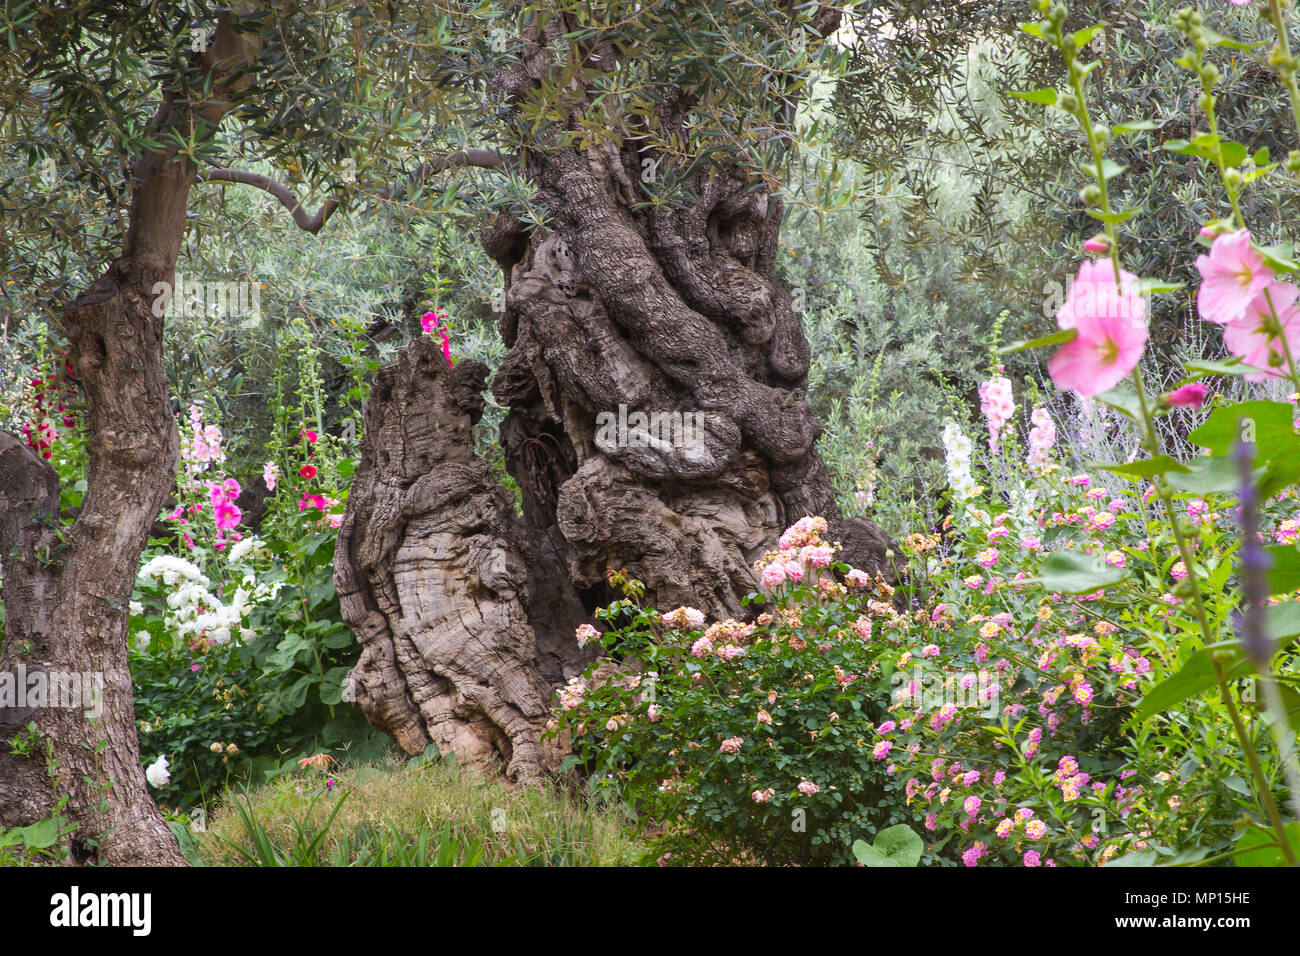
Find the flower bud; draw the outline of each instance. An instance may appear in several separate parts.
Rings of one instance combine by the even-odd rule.
[[[1207,63],[1202,67],[1201,74],[1202,78],[1205,83],[1212,86],[1218,82],[1221,77],[1220,70],[1212,63]]]
[[[1079,104],[1078,100],[1073,93],[1067,92],[1061,95],[1058,100],[1058,106],[1065,111],[1072,113],[1078,109]]]
[[[218,741],[214,741],[209,748],[211,752],[216,753],[221,753],[223,749],[223,745]]]
[[[1226,188],[1232,192],[1237,192],[1242,188],[1243,182],[1241,174],[1239,171],[1233,168],[1225,169],[1223,176]]]
[[[1112,133],[1110,127],[1104,124],[1098,123],[1093,128],[1093,137],[1103,146],[1109,143],[1112,138]]]
[[[1079,197],[1086,205],[1095,206],[1099,204],[1101,200],[1101,189],[1095,184],[1090,184],[1079,191]]]

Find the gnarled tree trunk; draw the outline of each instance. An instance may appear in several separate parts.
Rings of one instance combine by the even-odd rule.
[[[537,745],[555,687],[587,661],[572,633],[606,599],[605,569],[621,568],[646,585],[646,603],[667,610],[685,603],[717,619],[740,615],[742,598],[757,587],[753,564],[798,517],[822,514],[848,562],[892,576],[888,538],[871,522],[839,516],[827,470],[814,446],[821,426],[805,401],[810,352],[790,295],[772,277],[784,205],[778,193],[747,181],[738,170],[705,166],[690,183],[697,201],[681,208],[649,207],[635,184],[645,158],[630,146],[527,150],[523,168],[552,216],[546,230],[528,231],[511,218],[499,216],[484,233],[484,246],[505,274],[506,298],[499,329],[509,351],[493,382],[493,395],[510,410],[500,431],[508,469],[521,491],[522,516],[511,515],[485,464],[473,463],[466,422],[477,414],[477,366],[447,371],[428,342],[410,345],[398,366],[385,370],[367,409],[363,459],[339,540],[337,570],[343,612],[364,644],[357,697],[372,722],[414,753],[430,742],[474,759],[499,751],[514,774],[530,774],[548,765]],[[541,55],[502,76],[503,89],[516,100],[549,68]],[[689,105],[685,96],[664,105],[680,122]],[[506,588],[489,579],[497,561],[508,570]],[[396,454],[401,440],[435,451]]]
[[[162,361],[163,318],[155,312],[159,282],[171,286],[185,228],[188,196],[197,170],[171,148],[144,154],[134,163],[132,202],[122,256],[87,290],[65,308],[63,321],[71,363],[85,399],[88,465],[87,488],[77,520],[67,527],[59,516],[59,487],[56,472],[12,435],[0,431],[0,558],[3,562],[4,641],[0,651],[0,674],[50,684],[53,675],[90,675],[92,685],[102,683],[102,702],[78,701],[78,706],[0,706],[0,827],[26,826],[52,814],[63,796],[68,800],[60,813],[77,826],[70,839],[73,859],[108,865],[181,865],[185,862],[148,789],[141,763],[128,658],[128,604],[149,531],[174,486],[179,440]],[[213,42],[198,61],[218,75],[213,100],[196,107],[167,95],[149,127],[154,134],[176,129],[187,135],[200,119],[214,125],[222,116],[225,68],[249,56],[248,41],[234,33],[223,14]]]

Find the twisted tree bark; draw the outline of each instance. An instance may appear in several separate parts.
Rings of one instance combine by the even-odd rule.
[[[841,518],[826,467],[814,447],[822,428],[805,400],[810,354],[791,296],[772,276],[784,206],[778,192],[732,168],[702,165],[688,184],[696,200],[678,208],[649,205],[637,185],[646,158],[632,144],[527,149],[522,168],[552,216],[543,231],[499,215],[483,233],[483,246],[504,272],[506,296],[499,327],[508,352],[492,383],[495,400],[510,409],[500,431],[507,469],[520,488],[522,516],[511,515],[486,466],[472,461],[466,422],[477,416],[479,366],[447,372],[428,343],[412,343],[397,366],[385,370],[367,408],[363,459],[339,540],[337,570],[343,611],[364,645],[358,699],[374,725],[391,732],[409,753],[430,743],[475,760],[499,751],[512,775],[533,774],[551,763],[537,744],[555,687],[587,662],[572,633],[606,599],[605,569],[621,568],[646,585],[646,603],[666,610],[685,603],[718,619],[741,614],[741,599],[757,587],[753,564],[789,524],[805,515],[824,515],[847,561],[893,577],[887,536],[867,520]],[[508,99],[518,103],[551,67],[540,41],[499,78]],[[692,103],[681,93],[662,104],[664,126],[682,125]],[[434,450],[391,458],[398,439]]]
[[[102,701],[76,700],[77,706],[19,705],[20,694],[0,707],[0,827],[28,825],[53,814],[61,797],[68,799],[60,813],[75,825],[70,847],[74,861],[113,865],[184,865],[184,860],[147,787],[139,750],[127,645],[128,602],[149,532],[174,486],[179,441],[162,360],[163,318],[156,305],[160,283],[170,289],[185,228],[188,194],[197,174],[193,163],[170,147],[141,154],[132,166],[133,192],[123,253],[90,288],[65,307],[63,321],[72,366],[86,401],[87,488],[78,517],[69,527],[59,515],[59,485],[55,472],[12,435],[0,431],[0,593],[6,612],[4,641],[0,649],[0,680],[30,680],[33,674],[89,676],[102,687]],[[168,92],[149,127],[152,134],[178,130],[188,135],[199,122],[214,126],[225,112],[226,76],[251,56],[251,40],[235,33],[223,13],[212,44],[196,58],[216,79],[208,101],[194,105]]]

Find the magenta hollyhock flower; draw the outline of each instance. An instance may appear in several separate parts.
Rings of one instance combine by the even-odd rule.
[[[237,526],[242,519],[242,512],[237,506],[230,502],[224,500],[214,506],[214,517],[216,525],[219,531],[231,530]]]
[[[312,464],[307,464],[302,467],[299,472],[300,477],[310,480],[316,477],[317,473],[317,469]]]
[[[1077,330],[1077,337],[1059,350],[1049,363],[1049,371],[1056,384],[1084,396],[1092,396],[1111,389],[1136,366],[1142,355],[1148,335],[1145,319],[1145,302],[1138,290],[1136,275],[1121,271],[1121,288],[1116,288],[1112,264],[1107,260],[1083,262],[1076,280],[1057,314],[1059,328]]]
[[[1243,229],[1220,235],[1214,239],[1209,255],[1199,255],[1195,263],[1203,281],[1197,295],[1198,309],[1202,319],[1223,325],[1239,319],[1245,314],[1253,299],[1273,280],[1274,271],[1266,265],[1262,257],[1252,249],[1250,231]]]
[[[439,328],[439,320],[446,318],[445,314],[433,311],[428,311],[422,316],[420,322],[423,331],[430,334],[435,328]]]
[[[1208,387],[1201,382],[1193,382],[1176,389],[1169,393],[1166,400],[1169,405],[1175,407],[1183,407],[1200,408],[1209,392]]]
[[[1250,302],[1243,316],[1229,323],[1224,329],[1224,342],[1228,350],[1248,364],[1263,370],[1245,376],[1248,381],[1258,382],[1270,377],[1281,377],[1286,374],[1283,368],[1288,349],[1295,355],[1300,346],[1300,309],[1296,303],[1300,290],[1290,283],[1274,282],[1262,293]]]
[[[318,440],[318,436],[315,431],[308,429],[301,429],[301,436],[309,443],[314,443]]]

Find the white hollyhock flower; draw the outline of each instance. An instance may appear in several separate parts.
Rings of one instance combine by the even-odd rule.
[[[165,756],[160,756],[157,760],[146,769],[146,779],[149,784],[156,788],[160,788],[169,784],[170,778],[168,767],[168,762]]]

